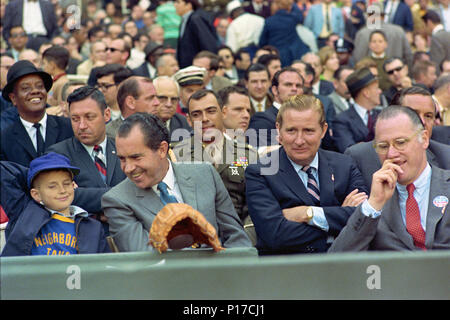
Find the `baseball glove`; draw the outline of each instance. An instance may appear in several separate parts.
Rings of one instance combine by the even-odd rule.
[[[224,250],[218,238],[216,230],[206,219],[201,213],[185,203],[169,203],[157,214],[152,224],[149,234],[149,244],[156,248],[160,253],[165,252],[168,248],[175,249],[180,249],[186,247],[204,244],[210,245],[216,252]]]

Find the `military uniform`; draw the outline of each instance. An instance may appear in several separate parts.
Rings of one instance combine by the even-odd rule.
[[[205,150],[206,144],[194,139],[194,136],[179,143],[171,143],[172,152],[171,158],[175,157],[177,162],[185,162],[206,161],[212,163],[220,175],[229,193],[237,212],[243,224],[248,215],[248,211],[245,193],[245,180],[244,169],[252,162],[256,162],[257,158],[257,153],[253,147],[243,142],[232,139],[224,134],[224,141],[222,149],[221,162],[215,163],[211,156]]]

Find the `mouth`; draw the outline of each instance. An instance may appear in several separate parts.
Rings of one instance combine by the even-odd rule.
[[[43,99],[39,97],[36,97],[29,99],[29,102],[33,104],[41,104],[41,103]]]
[[[65,196],[63,197],[57,198],[58,201],[63,202],[67,201],[69,198],[69,196]]]

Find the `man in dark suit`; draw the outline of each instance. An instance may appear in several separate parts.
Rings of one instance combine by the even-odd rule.
[[[179,0],[174,3],[176,12],[182,19],[180,26],[180,32],[177,47],[177,61],[178,59],[180,69],[185,68],[191,65],[194,57],[200,51],[205,50],[213,52],[217,52],[218,44],[219,41],[212,23],[212,17],[206,12],[201,9],[198,0]]]
[[[14,26],[23,26],[28,36],[28,40],[27,47],[32,49],[38,51],[42,43],[51,41],[51,39],[59,33],[59,29],[55,12],[55,10],[51,1],[44,0],[32,1],[17,0],[15,1],[10,1],[5,9],[5,13],[3,17],[3,36],[6,41],[8,41],[10,34],[10,29]]]
[[[432,136],[436,110],[431,95],[427,90],[420,87],[413,86],[413,87],[402,89],[393,103],[399,105],[408,106],[417,112],[425,126],[428,137],[431,138],[426,153],[428,162],[432,165],[446,170],[450,169],[450,146],[438,142],[432,139]],[[372,177],[375,172],[381,168],[381,164],[373,146],[373,141],[353,145],[344,152],[351,156],[355,161],[363,176],[366,185],[370,188],[372,181]]]
[[[428,145],[429,137],[421,120],[413,109],[399,106],[392,106],[382,110],[376,124],[375,147],[382,166],[373,176],[373,180],[369,198],[358,207],[349,219],[347,225],[341,232],[331,247],[329,252],[376,250],[417,250],[450,249],[450,239],[449,235],[450,219],[448,200],[450,196],[450,171],[430,165],[427,159],[426,152]]]
[[[373,75],[368,68],[358,69],[347,77],[346,82],[349,91],[355,102],[349,109],[339,114],[335,119],[333,125],[333,138],[338,151],[343,153],[348,147],[363,141],[369,141],[373,139],[373,126],[375,122],[378,111],[373,109],[380,104],[380,97],[381,91],[378,85],[378,80]]]
[[[290,67],[286,67],[275,73],[272,82],[272,92],[274,96],[274,101],[271,107],[262,112],[255,113],[251,118],[248,130],[249,143],[255,147],[265,147],[278,144],[275,124],[278,111],[282,103],[288,100],[290,97],[303,94],[303,79],[297,70]]]
[[[156,114],[165,124],[168,129],[171,136],[171,142],[179,142],[185,137],[190,137],[192,129],[187,120],[186,117],[176,112],[177,105],[179,100],[179,87],[177,82],[172,77],[164,76],[154,78],[153,82],[159,102],[159,106]]]
[[[321,64],[319,56],[316,53],[310,52],[302,56],[301,60],[305,63],[310,64],[314,69],[314,77],[311,84],[312,88],[312,91],[314,94],[327,95],[331,94],[335,89],[333,83],[329,81],[320,79],[320,76],[322,73],[323,68]]]
[[[333,237],[337,236],[356,206],[366,198],[367,189],[359,171],[350,157],[333,152],[318,149],[327,129],[324,112],[321,101],[312,95],[300,95],[291,99],[280,108],[276,124],[282,147],[247,168],[245,176],[247,185],[246,192],[249,211],[258,237],[257,248],[260,254],[277,254],[326,252]]]
[[[146,45],[144,49],[145,57],[145,61],[138,67],[132,70],[133,74],[137,76],[147,77],[152,79],[156,77],[157,75],[156,62],[159,57],[163,54],[163,45],[158,44],[154,42],[150,42],[150,43]]]
[[[7,77],[7,83],[2,92],[2,97],[13,104],[17,109],[19,116],[14,120],[10,126],[1,131],[0,159],[15,162],[24,166],[28,167],[30,161],[44,153],[52,145],[74,135],[68,118],[47,115],[46,110],[47,95],[53,83],[51,76],[47,73],[39,70],[30,61],[24,60],[15,63],[8,72]]]
[[[412,14],[410,9],[408,5],[402,0],[388,0],[384,2],[384,20],[387,24],[388,22],[399,26],[407,32],[412,32],[414,27]]]
[[[270,74],[268,70],[265,66],[261,64],[256,63],[251,65],[246,71],[244,79],[245,79],[245,86],[247,89],[249,94],[252,110],[252,114],[255,112],[261,112],[266,110],[272,106],[273,102],[273,97],[269,90],[271,85],[270,78]]]
[[[69,109],[69,113],[74,133],[74,137],[62,141],[52,146],[49,150],[63,155],[69,158],[72,164],[80,169],[80,173],[73,179],[79,187],[75,189],[74,204],[81,207],[89,212],[98,214],[100,219],[102,215],[101,202],[102,195],[125,178],[125,174],[121,170],[119,161],[117,157],[114,140],[106,138],[105,123],[110,120],[111,113],[103,95],[98,89],[89,86],[85,86],[76,90],[68,97]]]

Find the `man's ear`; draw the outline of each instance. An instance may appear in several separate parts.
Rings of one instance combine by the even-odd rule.
[[[125,98],[125,102],[129,109],[134,110],[135,108],[135,100],[133,96],[130,95]]]
[[[106,124],[111,118],[111,110],[108,106],[104,111],[104,118]]]
[[[35,188],[33,188],[30,190],[30,194],[33,199],[37,202],[40,203],[42,200],[40,196],[40,195],[39,191]]]
[[[8,94],[9,99],[10,97],[11,102],[15,107],[16,103],[16,95],[12,92]]]

